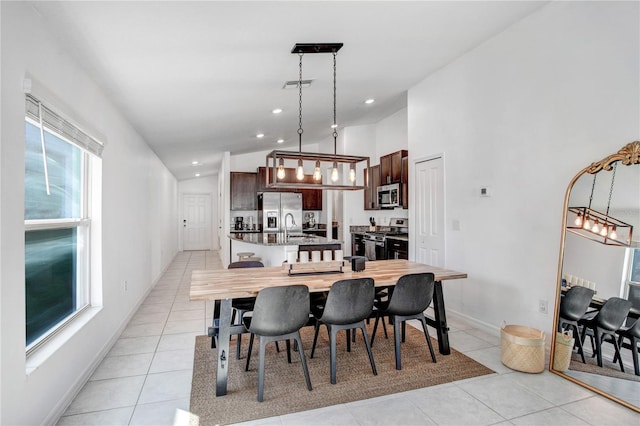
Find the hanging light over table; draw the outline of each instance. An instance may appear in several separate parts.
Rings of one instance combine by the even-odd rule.
[[[621,221],[609,215],[611,200],[614,186],[617,163],[613,163],[613,171],[607,205],[606,213],[602,213],[591,208],[596,181],[596,174],[594,173],[588,207],[568,207],[568,224],[566,228],[568,231],[581,236],[607,245],[630,246],[633,228],[631,225]],[[571,215],[576,216],[571,219]]]
[[[267,173],[267,187],[272,188],[305,189],[326,189],[357,190],[367,188],[367,181],[362,185],[357,185],[357,177],[356,172],[357,164],[363,164],[363,168],[369,168],[369,157],[361,156],[337,155],[337,134],[336,105],[336,59],[337,53],[343,45],[342,43],[297,43],[290,52],[299,55],[299,79],[298,83],[299,95],[299,125],[298,132],[299,148],[298,152],[277,150],[273,151],[267,155],[266,162],[267,168],[272,167],[274,173]],[[303,130],[302,125],[302,63],[303,55],[308,53],[332,53],[333,57],[333,117],[332,134],[334,141],[334,154],[301,152]],[[282,182],[286,176],[286,172],[284,164],[284,160],[297,160],[296,175],[296,182]],[[304,167],[304,161],[314,161],[313,183],[305,180]],[[322,162],[331,163],[332,167],[330,177],[330,183],[322,183],[322,171],[321,167]],[[349,184],[343,184],[340,180],[340,171],[337,164],[349,164]]]

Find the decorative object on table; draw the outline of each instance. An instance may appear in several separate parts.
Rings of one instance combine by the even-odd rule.
[[[556,332],[556,344],[554,354],[553,369],[563,372],[568,370],[571,360],[575,339],[567,332]]]
[[[540,373],[544,370],[545,364],[545,333],[537,329],[520,325],[507,325],[503,323],[501,330],[501,359],[503,364],[512,369],[528,373]]]
[[[316,274],[333,273],[342,273],[343,271],[344,261],[325,261],[317,260],[319,261],[290,263],[286,262],[283,263],[283,270],[287,272],[290,275]],[[309,253],[301,250],[300,255],[302,259],[303,253]]]
[[[324,250],[323,253],[323,261],[327,262],[329,261],[333,261],[333,251],[331,250]]]
[[[301,263],[305,263],[309,262],[309,252],[307,251],[300,251],[299,254],[299,262]]]
[[[273,174],[266,173],[266,187],[271,188],[304,189],[325,189],[348,190],[373,189],[369,187],[370,182],[365,181],[358,185],[356,171],[359,165],[361,169],[370,168],[369,157],[337,154],[337,146],[338,128],[336,112],[336,61],[337,53],[343,45],[342,43],[296,43],[290,53],[299,55],[298,101],[299,106],[298,123],[298,142],[299,148],[298,152],[290,151],[275,150],[266,155],[266,169],[272,168]],[[301,151],[303,130],[302,125],[302,89],[304,85],[302,77],[302,62],[304,54],[315,54],[318,53],[331,53],[333,57],[333,114],[332,135],[334,142],[334,154],[305,152]],[[297,161],[296,180],[286,179],[285,159]],[[304,160],[314,164],[313,181],[309,182],[305,177],[304,166]],[[323,182],[321,163],[331,163],[330,182]],[[349,166],[348,183],[343,183],[340,177],[340,171],[338,164]]]

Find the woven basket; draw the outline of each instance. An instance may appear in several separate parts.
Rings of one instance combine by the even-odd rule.
[[[501,353],[502,363],[508,367],[515,370],[530,373],[539,373],[543,371],[545,366],[545,335],[542,331],[529,327],[517,325],[503,325],[501,332]]]
[[[570,364],[572,353],[575,340],[569,333],[562,333],[558,332],[556,335],[556,342],[555,346],[554,353],[553,369],[559,371],[563,372],[568,369]]]

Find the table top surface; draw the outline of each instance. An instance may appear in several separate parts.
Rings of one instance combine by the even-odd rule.
[[[190,300],[218,300],[232,298],[255,297],[260,290],[267,287],[301,284],[308,286],[311,292],[328,291],[333,283],[339,280],[358,278],[374,278],[376,286],[383,286],[394,285],[401,276],[409,274],[430,272],[434,273],[436,281],[467,278],[468,274],[405,260],[381,260],[379,261],[367,261],[365,265],[366,269],[359,272],[353,272],[349,265],[345,266],[342,273],[328,273],[309,275],[288,275],[286,270],[280,266],[276,267],[210,270],[193,270],[190,291]]]

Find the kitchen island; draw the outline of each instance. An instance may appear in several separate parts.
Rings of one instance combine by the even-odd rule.
[[[318,236],[293,233],[289,235],[286,239],[284,233],[232,233],[229,234],[230,242],[230,256],[231,261],[238,261],[238,253],[245,252],[251,252],[255,254],[255,257],[259,257],[265,266],[280,266],[287,258],[288,253],[303,251],[342,250],[342,242]]]

